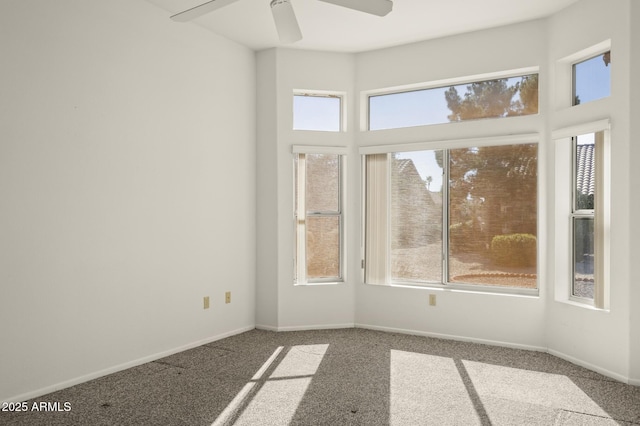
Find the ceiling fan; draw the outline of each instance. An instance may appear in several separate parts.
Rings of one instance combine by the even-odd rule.
[[[271,0],[270,5],[280,41],[284,43],[292,43],[302,39],[302,35],[292,6],[289,0]],[[390,0],[318,0],[324,2],[333,4],[370,14],[381,16],[385,16],[392,10],[393,2]],[[186,22],[235,2],[239,0],[212,0],[171,16],[171,19],[178,22]]]

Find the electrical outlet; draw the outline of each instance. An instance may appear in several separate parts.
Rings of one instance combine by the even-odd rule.
[[[432,306],[436,306],[436,295],[434,294],[429,294],[429,305]]]
[[[203,299],[203,309],[209,309],[210,304],[209,297],[210,296],[205,296]]]
[[[231,303],[231,292],[229,291],[228,290],[225,294],[225,303],[227,304]]]

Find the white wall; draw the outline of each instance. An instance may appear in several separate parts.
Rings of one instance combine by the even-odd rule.
[[[254,326],[255,307],[255,161],[255,53],[191,25],[172,24],[166,12],[145,2],[124,0],[20,0],[0,4],[0,81],[0,286],[0,401],[33,396],[187,346]],[[224,305],[224,291],[232,291],[232,304]],[[203,296],[211,296],[211,309],[203,310]]]
[[[547,292],[547,314],[546,331],[548,346],[551,352],[619,378],[629,378],[630,348],[629,343],[631,306],[630,277],[630,231],[631,193],[630,155],[631,148],[630,117],[630,22],[629,17],[630,1],[621,1],[613,3],[596,0],[582,0],[553,16],[549,21],[549,47],[550,93],[548,123],[551,131],[573,125],[605,118],[611,118],[612,159],[611,208],[611,304],[609,312],[591,310],[554,300],[553,292]],[[562,84],[563,65],[557,64],[559,60],[611,38],[612,63],[611,67],[612,84],[611,97],[570,108],[570,86]],[[549,151],[549,186],[550,212],[553,212],[553,156]],[[556,254],[549,245],[549,271],[553,271]],[[556,285],[552,272],[547,283],[551,287]],[[550,233],[555,234],[552,220],[550,220]]]
[[[260,51],[256,54],[257,62],[257,121],[257,209],[256,213],[257,229],[256,321],[258,327],[277,329],[278,321],[278,302],[279,298],[278,283],[278,195],[279,191],[277,170],[278,166],[277,156],[278,132],[277,72],[276,49]]]
[[[277,286],[277,303],[270,298],[258,301],[258,311],[271,312],[264,318],[273,321],[273,310],[277,309],[277,322],[264,323],[258,322],[257,326],[281,330],[307,328],[353,326],[354,284],[359,278],[349,270],[346,282],[335,285],[293,285],[293,244],[294,239],[293,208],[293,167],[292,145],[341,146],[353,147],[353,118],[354,104],[353,87],[354,63],[352,54],[316,52],[288,49],[275,49],[258,53],[258,76],[276,74],[275,80],[263,77],[259,78],[259,93],[275,93],[276,101],[258,103],[258,121],[261,128],[270,128],[268,134],[258,134],[258,144],[261,150],[263,144],[276,152],[277,158],[273,158],[270,153],[259,156],[259,163],[264,161],[269,164],[259,166],[258,180],[277,185],[277,194],[260,196],[258,200],[258,214],[262,225],[277,230],[277,242],[259,244],[259,258],[265,256],[276,261],[277,275],[271,274],[270,265],[259,263],[270,273],[264,274],[258,269],[258,285],[270,289]],[[347,93],[346,101],[348,130],[344,132],[293,131],[293,95],[294,89],[334,91]],[[351,242],[357,231],[354,212],[357,208],[357,191],[352,192],[350,187],[347,194],[347,213],[350,221],[346,229]],[[354,160],[350,154],[348,168],[349,180],[357,179],[357,167],[353,167]],[[277,120],[277,136],[270,131]],[[260,234],[269,232],[263,229]]]
[[[545,347],[544,332],[545,299],[541,298],[435,290],[366,285],[358,283],[356,295],[356,324],[367,327],[393,329],[468,339],[489,341],[501,344],[539,348]],[[357,92],[530,67],[540,66],[541,102],[544,106],[546,79],[546,21],[539,20],[526,23],[359,54],[357,56],[356,88]],[[540,115],[505,119],[498,122],[490,120],[357,133],[357,146],[446,140],[541,132],[540,153],[543,160],[547,143],[544,138],[544,108]],[[542,296],[547,290],[545,283],[545,258],[540,255],[539,264]],[[540,248],[546,245],[545,218],[541,212],[539,237]],[[430,307],[427,300],[430,293],[437,295],[437,306]],[[545,197],[542,191],[540,211],[545,212]],[[357,180],[350,188],[355,191],[359,189]],[[359,244],[359,239],[353,238],[351,244]],[[545,182],[543,170],[540,182]]]
[[[636,23],[640,22],[640,3],[632,0],[629,18],[629,23],[631,38],[630,52],[632,52],[629,84],[631,89],[629,96],[631,106],[629,115],[631,122],[630,155],[628,157],[631,184],[627,189],[630,203],[631,218],[629,222],[630,232],[629,268],[637,268],[640,263],[640,221],[638,221],[637,214],[640,210],[640,196],[638,196],[638,184],[640,180],[640,169],[637,165],[637,160],[640,156],[640,144],[638,140],[640,136],[640,93],[640,85],[636,79],[640,74],[640,26]],[[640,281],[636,274],[630,272],[630,295],[629,299],[631,348],[630,353],[630,376],[636,385],[640,386]]]

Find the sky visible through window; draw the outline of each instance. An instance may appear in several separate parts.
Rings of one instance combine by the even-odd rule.
[[[293,116],[293,130],[300,130],[325,131],[339,132],[341,125],[341,98],[336,96],[320,96],[294,95],[293,100],[294,113]]]
[[[370,121],[369,130],[375,130],[410,127],[424,125],[429,125],[449,122],[448,116],[451,112],[447,107],[445,99],[445,93],[448,87],[443,87],[426,90],[421,90],[371,97],[369,101]]]
[[[574,94],[573,105],[581,104],[606,97],[610,96],[611,66],[611,52],[607,52],[578,63],[573,66]]]
[[[377,130],[449,123],[452,112],[447,105],[445,94],[452,86],[419,90],[369,97],[369,130]],[[341,97],[293,95],[294,113],[294,130],[341,131]],[[579,104],[609,96],[610,92],[610,53],[607,52],[574,65],[574,73],[575,95],[579,98]],[[417,170],[423,180],[428,183],[429,191],[438,192],[442,190],[442,169],[436,161],[434,151],[397,152],[397,158],[405,158],[413,160]],[[465,96],[471,82],[454,86],[461,97]],[[506,87],[512,87],[523,80],[522,75],[506,79]],[[514,102],[521,101],[519,90],[513,98]]]
[[[448,123],[452,121],[449,116],[453,113],[448,106],[445,94],[451,87],[455,87],[458,94],[464,98],[471,83],[456,85],[373,96],[369,97],[369,130],[379,130]],[[506,86],[512,88],[522,81],[523,77],[519,76],[506,79]],[[516,92],[513,102],[520,100],[520,93]]]
[[[439,166],[435,157],[435,151],[428,150],[430,151],[418,151],[397,153],[397,159],[411,159],[414,163],[419,174],[423,181],[427,182],[429,191],[434,192],[440,192],[442,188],[443,169]]]

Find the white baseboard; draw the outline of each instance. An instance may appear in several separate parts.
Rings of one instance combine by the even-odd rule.
[[[244,327],[204,339],[195,342],[128,362],[62,382],[2,400],[8,402],[19,402],[24,401],[95,379],[120,371],[140,365],[206,344],[249,331],[255,328],[263,330],[280,332],[331,329],[360,328],[386,332],[390,332],[476,343],[541,352],[545,352],[613,379],[636,386],[640,386],[640,379],[631,379],[620,374],[607,370],[557,351],[542,347],[460,336],[381,326],[357,323],[296,326],[279,327],[259,324]]]
[[[540,352],[547,352],[547,348],[529,345],[517,344],[507,342],[472,338],[468,337],[444,334],[397,328],[379,326],[375,325],[356,323],[353,324],[349,323],[347,324],[313,325],[301,326],[284,326],[280,327],[265,325],[256,325],[256,329],[281,332],[284,331],[297,331],[314,330],[331,329],[360,328],[386,332],[390,332],[437,338],[450,340],[461,341],[518,349],[528,350]]]
[[[255,327],[255,328],[259,330],[272,331],[276,332],[278,331],[278,327],[269,325],[256,324]]]
[[[190,349],[248,331],[252,330],[256,327],[251,325],[217,335],[165,351],[127,362],[95,372],[81,376],[52,385],[2,400],[4,402],[20,402],[28,400],[95,379],[153,361]]]
[[[315,325],[293,326],[288,326],[278,327],[278,331],[301,331],[314,330],[333,329],[337,329],[354,328],[356,324],[352,323],[345,324],[337,324]]]
[[[616,373],[589,363],[582,360],[565,354],[556,350],[548,349],[547,352],[552,355],[593,371],[621,382],[629,384],[634,384],[636,381],[629,378],[621,374]],[[640,381],[637,381],[636,385],[640,385]]]
[[[518,344],[507,342],[482,339],[461,336],[427,332],[416,330],[404,329],[357,323],[354,327],[380,331],[414,335],[459,341],[483,344],[510,348],[515,349],[520,349],[541,352],[547,352],[546,348],[537,346]]]
[[[415,335],[453,340],[470,342],[510,348],[528,350],[547,353],[608,377],[624,383],[636,386],[640,386],[640,380],[635,379],[631,379],[625,376],[608,370],[589,363],[582,360],[548,348],[528,345],[516,344],[508,342],[497,341],[473,338],[412,330],[394,328],[365,324],[356,324],[355,327],[359,328],[398,333]]]
[[[270,331],[284,332],[289,331],[303,331],[316,330],[337,329],[354,328],[356,324],[350,323],[344,324],[334,324],[312,325],[287,326],[275,327],[276,326],[260,325],[256,324],[255,328],[258,329]]]

